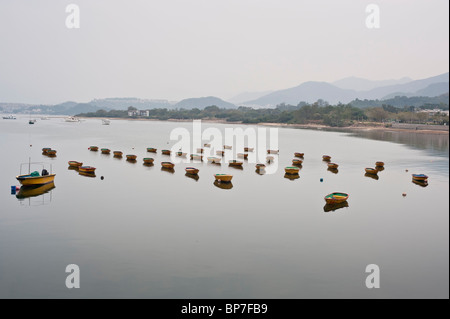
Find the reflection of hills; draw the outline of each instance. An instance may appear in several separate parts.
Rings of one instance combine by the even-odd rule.
[[[413,148],[432,151],[441,153],[439,154],[432,154],[434,155],[447,157],[449,150],[449,134],[422,134],[414,132],[385,131],[372,130],[353,132],[352,135],[358,137],[381,141],[388,141],[409,146]]]
[[[47,193],[55,188],[55,184],[53,182],[48,184],[36,186],[23,186],[21,187],[19,192],[16,196],[16,198],[21,199],[29,198],[34,197],[40,196],[46,193]]]

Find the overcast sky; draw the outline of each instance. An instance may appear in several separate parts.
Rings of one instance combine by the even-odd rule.
[[[449,0],[374,0],[370,1],[302,0],[41,0],[0,0],[0,102],[47,103],[58,103],[69,100],[85,102],[95,98],[116,97],[132,97],[177,100],[211,95],[226,99],[243,92],[274,90],[296,86],[306,81],[334,81],[351,75],[376,80],[401,78],[407,76],[418,79],[448,72],[449,38]],[[366,6],[371,3],[377,3],[381,10],[381,29],[366,28]],[[66,5],[74,3],[80,6],[80,29],[66,28]]]

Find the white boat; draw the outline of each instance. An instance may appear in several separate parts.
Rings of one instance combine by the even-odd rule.
[[[111,121],[107,119],[102,119],[102,125],[110,125]]]
[[[8,120],[16,120],[16,117],[12,115],[8,115],[10,116],[3,116],[3,119]]]
[[[81,120],[76,117],[70,116],[72,117],[69,117],[65,118],[65,122],[81,122],[79,121]]]

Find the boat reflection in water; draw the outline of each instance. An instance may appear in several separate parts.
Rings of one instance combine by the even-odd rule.
[[[85,172],[79,171],[79,175],[92,178],[96,178],[96,176],[95,172]]]
[[[266,170],[264,169],[256,169],[255,171],[258,175],[262,176],[266,174]]]
[[[412,180],[412,184],[413,183],[419,186],[424,187],[424,188],[429,186],[428,181],[424,181]]]
[[[167,168],[163,167],[162,166],[161,171],[166,172],[172,174],[176,173],[174,172],[176,171],[172,168]]]
[[[332,212],[336,211],[340,209],[347,208],[349,207],[349,205],[347,201],[344,202],[335,204],[326,204],[324,207],[324,212]]]
[[[339,172],[340,171],[336,168],[329,168],[326,170],[334,174],[338,174]]]
[[[228,190],[232,189],[233,187],[233,186],[232,182],[220,182],[216,180],[214,183],[215,186],[221,189]]]
[[[379,176],[375,174],[366,173],[364,176],[370,178],[374,179],[375,180],[379,180]]]
[[[284,178],[288,179],[292,181],[294,181],[298,179],[300,179],[300,175],[298,174],[287,174],[287,172],[284,176]]]
[[[79,168],[77,167],[69,166],[68,169],[70,171],[74,171],[78,172],[79,170]]]
[[[198,174],[192,174],[186,173],[185,176],[196,181],[198,181],[200,177],[199,176]]]
[[[34,197],[40,196],[47,193],[53,189],[55,188],[55,186],[54,182],[43,185],[31,186],[22,186],[16,196],[16,198],[21,199],[29,198]]]

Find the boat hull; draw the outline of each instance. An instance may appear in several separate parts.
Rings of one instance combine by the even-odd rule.
[[[376,169],[370,168],[366,168],[365,171],[367,174],[377,175],[378,174],[378,170]]]
[[[287,174],[294,175],[298,175],[300,170],[298,169],[300,168],[289,167],[287,168],[285,168],[285,173]]]
[[[232,175],[228,175],[216,174],[215,177],[216,181],[228,183],[232,181],[233,176]]]
[[[42,176],[33,177],[28,175],[20,175],[15,178],[24,186],[43,185],[48,184],[54,182],[55,174],[52,175]]]
[[[347,201],[349,197],[349,195],[345,193],[333,193],[328,195],[324,198],[327,204],[330,205],[334,205],[343,203]]]
[[[73,167],[78,168],[82,166],[84,164],[79,162],[73,161],[69,161],[68,163],[70,167]]]

